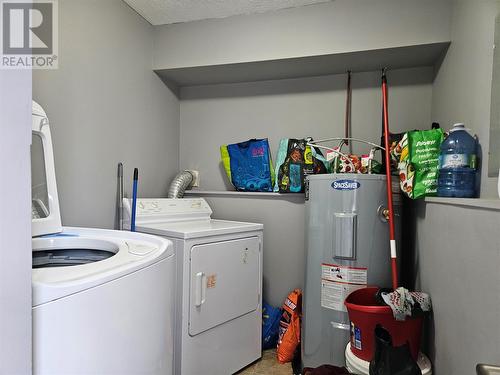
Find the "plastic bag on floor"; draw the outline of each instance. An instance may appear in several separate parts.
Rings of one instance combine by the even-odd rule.
[[[272,306],[265,302],[263,302],[262,319],[262,349],[264,350],[274,348],[276,347],[278,339],[280,318],[281,318],[282,310],[279,308]]]
[[[292,361],[296,349],[300,342],[300,326],[302,295],[301,289],[296,289],[290,293],[283,304],[283,314],[282,312],[279,328],[279,334],[277,352],[277,358],[280,363],[286,363]]]

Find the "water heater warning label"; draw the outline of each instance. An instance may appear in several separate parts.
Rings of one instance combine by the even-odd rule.
[[[341,311],[346,311],[344,304],[345,298],[353,291],[366,287],[367,283],[367,268],[356,268],[331,264],[322,263],[322,269],[321,292],[321,307]]]
[[[322,263],[322,279],[325,280],[341,282],[353,284],[360,284],[367,285],[367,268],[359,268],[330,264]]]
[[[321,299],[321,306],[325,308],[346,312],[347,311],[344,305],[345,298],[352,292],[358,289],[366,287],[364,285],[346,284],[324,280],[322,280]]]

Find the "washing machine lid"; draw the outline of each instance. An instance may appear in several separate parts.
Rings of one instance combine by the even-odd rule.
[[[33,101],[32,104],[32,130],[31,163],[32,199],[32,237],[62,232],[62,228],[55,172],[53,150],[49,122],[46,113],[40,105]]]
[[[56,264],[50,267],[34,268],[32,274],[33,307],[52,301],[92,288],[122,277],[147,267],[160,261],[173,256],[173,246],[171,241],[159,237],[138,233],[97,229],[64,227],[61,233],[32,239],[33,254],[38,264],[46,262],[45,257],[37,257],[37,253],[46,252],[56,252],[60,250],[75,251],[90,250],[105,253],[111,252],[113,256],[101,257],[97,256],[94,262],[86,258],[84,262],[78,265],[68,265],[74,260],[68,259],[65,264],[61,264],[61,260],[54,256]],[[128,298],[125,290],[123,298]]]

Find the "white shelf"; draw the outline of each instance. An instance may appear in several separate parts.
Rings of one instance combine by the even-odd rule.
[[[189,195],[217,196],[236,197],[247,197],[270,198],[295,198],[304,199],[304,193],[286,193],[282,194],[277,192],[257,192],[235,191],[230,191],[208,190],[186,190],[184,194]]]
[[[178,87],[271,80],[293,78],[318,76],[344,73],[348,70],[355,72],[375,71],[385,67],[396,69],[424,66],[434,66],[449,46],[449,41],[399,47],[331,54],[271,60],[201,66],[169,67],[155,67],[154,71],[166,82]]]
[[[451,205],[467,207],[475,208],[479,208],[491,210],[496,210],[500,211],[500,199],[492,199],[470,198],[455,198],[433,197],[427,197],[423,199],[426,203],[439,204]]]

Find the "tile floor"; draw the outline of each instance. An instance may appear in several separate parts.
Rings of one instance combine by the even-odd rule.
[[[276,353],[275,349],[273,349],[264,351],[261,359],[250,365],[244,369],[237,373],[237,375],[293,375],[292,367],[290,363],[285,364],[281,364],[277,361],[276,357]]]

